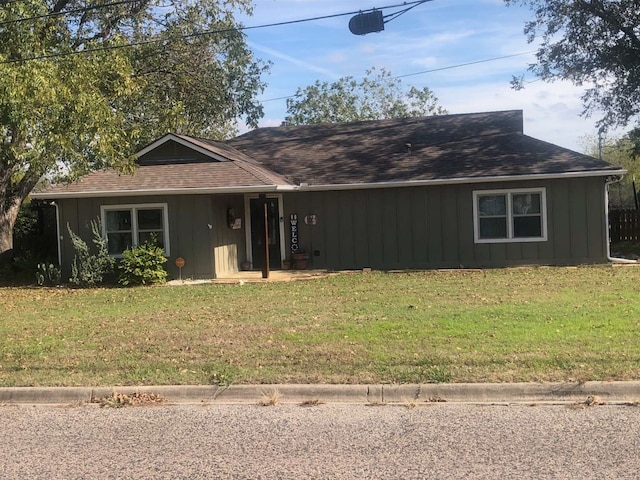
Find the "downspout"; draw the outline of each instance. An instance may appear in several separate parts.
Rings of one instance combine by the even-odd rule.
[[[61,244],[60,223],[59,206],[54,200],[50,203],[55,207],[56,217],[56,230],[57,248],[58,266],[61,267],[62,265],[62,248]]]
[[[617,176],[612,176],[606,177],[605,182],[604,196],[605,212],[605,229],[606,235],[605,239],[606,243],[606,254],[608,262],[617,263],[634,264],[638,261],[629,259],[613,257],[611,255],[610,249],[609,216],[609,185],[620,182],[623,177],[619,175]]]

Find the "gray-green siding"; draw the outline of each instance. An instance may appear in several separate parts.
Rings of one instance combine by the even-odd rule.
[[[310,254],[310,267],[332,269],[413,269],[505,266],[531,264],[566,264],[599,263],[607,260],[604,189],[605,183],[602,177],[555,180],[353,190],[282,193],[285,251],[290,252],[290,214],[297,214],[299,219],[299,245]],[[63,265],[67,276],[73,255],[66,228],[67,223],[89,241],[88,221],[100,217],[100,206],[121,204],[166,203],[168,208],[170,251],[167,268],[172,278],[178,277],[175,259],[180,256],[187,261],[181,275],[186,278],[215,278],[237,270],[246,258],[247,218],[242,218],[242,229],[234,230],[228,226],[227,211],[230,207],[244,217],[246,200],[243,194],[224,195],[187,195],[59,200]],[[539,242],[474,243],[473,190],[540,188],[546,188],[548,240]],[[304,217],[313,214],[319,219],[317,225],[305,225]],[[278,259],[272,259],[272,268],[279,268]]]
[[[166,203],[168,212],[170,252],[166,267],[172,278],[178,278],[179,272],[174,260],[179,257],[185,258],[185,265],[182,270],[182,277],[187,278],[214,278],[238,270],[239,262],[244,261],[245,243],[244,230],[231,230],[227,223],[227,209],[233,208],[237,211],[243,212],[244,195],[177,195],[175,196],[155,196],[110,198],[66,199],[58,201],[62,242],[61,253],[64,273],[67,277],[71,271],[69,266],[74,254],[67,231],[67,224],[90,245],[91,236],[88,224],[93,219],[99,219],[101,212],[101,206],[116,205],[160,204]],[[238,257],[230,258],[230,252]]]
[[[326,191],[289,194],[284,196],[285,218],[294,212],[301,219],[310,214],[318,215],[318,224],[314,226],[300,222],[299,243],[310,254],[311,264],[314,268],[357,269],[368,267],[380,269],[486,267],[532,264],[572,264],[605,262],[607,258],[605,222],[604,180],[601,176],[579,179],[474,184],[340,191]],[[539,242],[474,243],[473,190],[536,188],[546,187],[548,240]]]

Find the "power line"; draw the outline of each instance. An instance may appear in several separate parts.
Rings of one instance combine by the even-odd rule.
[[[81,13],[93,10],[126,4],[135,3],[139,2],[139,0],[122,0],[116,2],[84,7],[65,11],[54,12],[37,16],[20,18],[16,19],[1,21],[0,26],[10,24],[22,23],[23,22],[51,18],[66,15],[68,14]]]
[[[168,44],[179,40],[183,40],[205,36],[226,33],[256,29],[274,27],[333,18],[361,13],[362,10],[350,12],[320,16],[309,18],[244,27],[240,26],[232,28],[199,32],[174,37],[166,39],[157,39],[118,45],[105,46],[67,52],[61,52],[39,55],[25,58],[1,61],[0,65],[4,64],[25,63],[29,61],[44,60],[75,55],[92,53],[115,50],[157,43],[163,43]],[[419,0],[400,4],[386,6],[377,8],[379,10],[424,3],[429,0]]]
[[[43,19],[69,14],[78,13],[115,6],[132,3],[137,3],[141,0],[122,0],[117,2],[88,6],[66,11],[54,12],[37,16],[20,18],[16,19],[1,21],[0,25],[19,23],[27,21]],[[265,25],[261,25],[242,28],[245,29],[260,28],[290,24],[309,21],[332,18],[339,16],[353,15],[362,12],[362,10],[345,13],[291,21]],[[415,0],[417,1],[408,2],[401,4],[369,9],[363,11],[380,10],[410,5],[403,13],[421,4],[431,0]],[[12,3],[18,2],[22,0],[6,0]]]
[[[486,59],[463,63],[423,71],[400,75],[389,77],[391,79],[401,78],[435,72],[440,71],[458,68],[471,65],[490,62],[518,56],[528,55],[536,51],[528,51],[519,53],[496,57]],[[275,101],[297,97],[302,95],[293,94],[295,95],[291,95],[268,99],[259,101],[261,103]],[[535,81],[525,83],[533,83]]]
[[[400,75],[394,78],[401,78],[429,73],[467,66],[477,64],[519,56],[527,55],[536,52],[534,51],[528,51],[515,54],[508,55],[481,60],[464,63],[451,66],[437,68],[408,74]]]

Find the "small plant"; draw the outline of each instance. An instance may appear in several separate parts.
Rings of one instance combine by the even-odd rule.
[[[263,396],[259,404],[262,406],[273,406],[277,405],[280,401],[281,397],[280,393],[276,388],[270,392],[263,392]]]
[[[224,386],[232,385],[235,374],[232,368],[231,368],[225,364],[211,363],[213,364],[207,364],[204,369],[206,374],[208,375],[208,382],[213,385]]]
[[[119,264],[119,283],[124,286],[147,285],[165,283],[168,275],[163,266],[167,261],[162,248],[158,246],[153,236],[152,239],[134,248],[128,249],[123,252],[123,257]]]
[[[428,383],[446,383],[451,381],[452,376],[450,372],[446,369],[438,366],[433,366],[425,372]]]
[[[61,272],[60,268],[52,263],[40,263],[37,265],[36,278],[36,283],[40,286],[54,286],[60,284],[61,276]]]
[[[92,242],[97,250],[95,254],[91,253],[89,247],[85,241],[72,231],[68,223],[67,227],[75,253],[71,267],[72,273],[70,281],[73,285],[85,287],[100,284],[104,281],[106,276],[113,272],[114,266],[114,259],[109,255],[106,239],[102,236],[100,223],[97,219],[90,222],[90,227],[92,234]]]
[[[122,408],[126,406],[145,405],[163,403],[167,400],[159,395],[151,393],[140,393],[136,392],[130,395],[114,392],[109,396],[93,400],[104,408]]]

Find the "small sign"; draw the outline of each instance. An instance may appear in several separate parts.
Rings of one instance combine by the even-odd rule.
[[[178,257],[177,259],[176,257],[175,263],[176,267],[180,268],[180,269],[184,267],[185,266],[185,262],[184,258],[180,257]]]
[[[233,230],[237,230],[242,228],[242,218],[236,218],[232,224],[231,227]]]
[[[290,214],[290,225],[291,229],[290,234],[290,248],[292,253],[296,253],[299,251],[298,234],[298,221],[297,214]]]
[[[306,225],[317,225],[318,221],[317,215],[313,214],[312,214],[305,216],[304,220]]]

